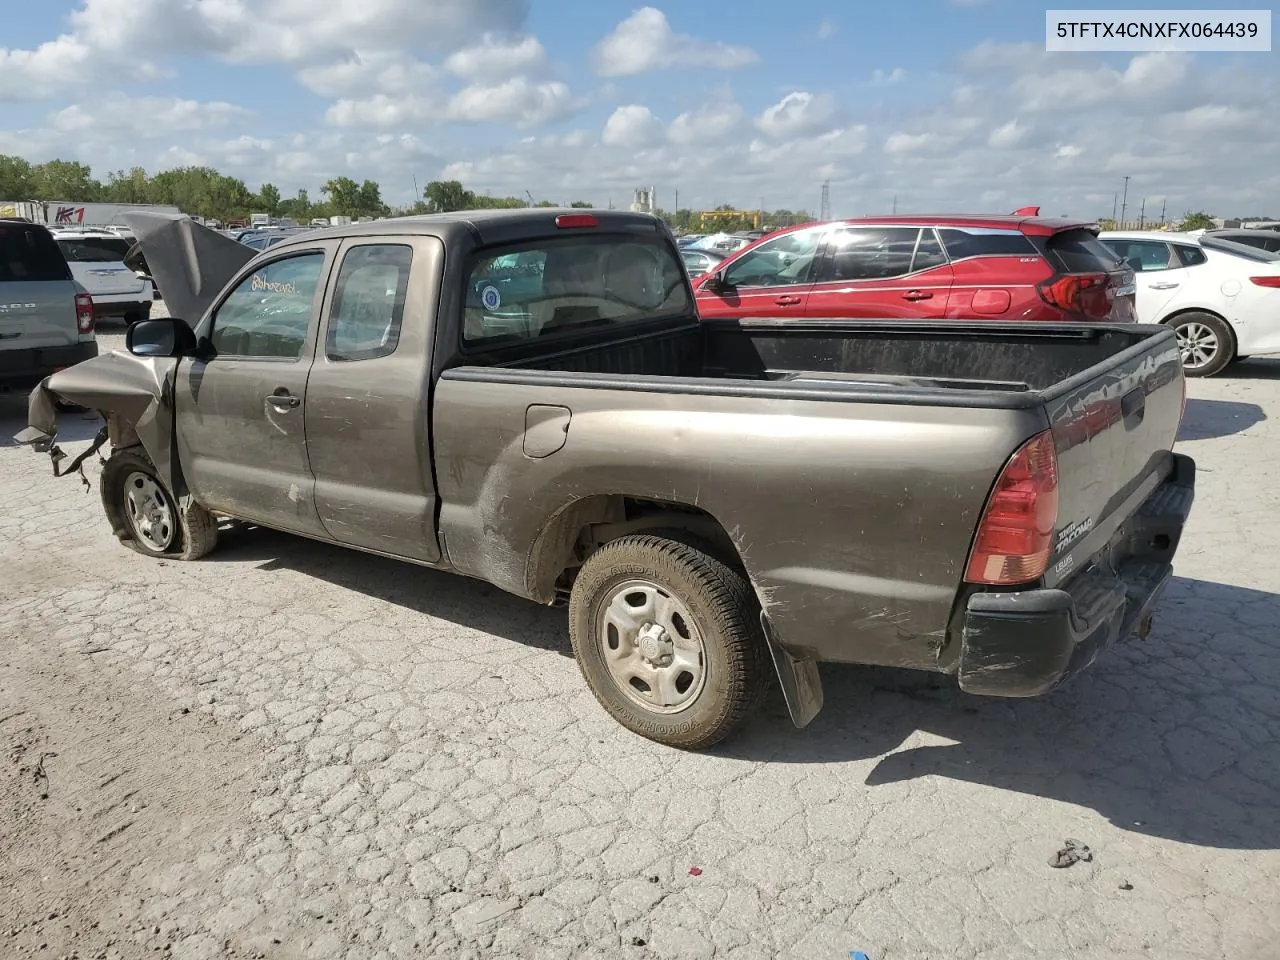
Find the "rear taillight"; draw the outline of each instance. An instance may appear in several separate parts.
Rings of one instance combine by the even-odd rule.
[[[75,295],[75,303],[78,331],[82,334],[92,333],[95,329],[96,321],[94,307],[91,295],[83,292]]]
[[[1256,285],[1269,288],[1280,288],[1280,276],[1258,276],[1250,278],[1251,282]]]
[[[1051,553],[1059,506],[1056,452],[1051,431],[1045,431],[1025,443],[1013,456],[1004,468],[988,501],[978,528],[964,579],[971,584],[1010,586],[1034,581],[1045,573]]]
[[[1106,320],[1112,311],[1112,302],[1108,294],[1110,278],[1107,273],[1092,274],[1075,274],[1065,275],[1043,282],[1036,287],[1045,302],[1067,313],[1078,314],[1091,319]]]
[[[589,228],[598,226],[598,220],[594,215],[588,214],[564,214],[556,217],[555,222],[557,228],[565,229],[578,228]]]

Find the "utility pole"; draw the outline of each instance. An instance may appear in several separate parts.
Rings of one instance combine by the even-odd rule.
[[[1130,176],[1124,176],[1124,188],[1120,211],[1120,220],[1118,225],[1120,229],[1124,229],[1124,219],[1127,206],[1127,191],[1128,183],[1131,178]]]
[[[679,209],[678,192],[678,188],[674,188],[674,195],[673,206],[674,204],[673,214],[678,214]]]
[[[829,181],[824,181],[822,186],[819,221],[827,221],[831,219],[830,195],[830,188]]]
[[[1139,228],[1140,230],[1145,228],[1145,196],[1142,200],[1140,208],[1140,219]]]
[[[1162,207],[1161,211],[1160,222],[1162,226],[1166,223],[1166,217],[1167,197],[1162,202]]]
[[[1113,205],[1112,222],[1118,226],[1117,219],[1117,212],[1119,196],[1118,192],[1113,193]]]

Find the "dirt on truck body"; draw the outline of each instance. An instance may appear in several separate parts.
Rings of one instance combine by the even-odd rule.
[[[1194,462],[1172,451],[1185,394],[1176,340],[1165,328],[946,321],[701,321],[672,236],[653,216],[608,211],[518,210],[407,218],[314,231],[255,255],[221,246],[208,275],[193,267],[210,231],[182,219],[139,215],[130,220],[165,294],[200,314],[133,325],[123,352],[58,372],[33,395],[26,441],[56,450],[53,397],[103,411],[113,449],[100,481],[104,508],[118,538],[146,555],[194,560],[216,546],[217,517],[229,517],[482,579],[541,604],[567,603],[574,651],[587,683],[608,712],[633,731],[674,746],[705,747],[723,738],[749,713],[775,672],[795,723],[805,726],[822,706],[821,661],[910,667],[953,675],[965,690],[993,696],[1037,696],[1086,668],[1105,647],[1143,628],[1163,590],[1194,495]]]

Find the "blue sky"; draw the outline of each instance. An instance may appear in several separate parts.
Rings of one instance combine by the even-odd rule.
[[[898,4],[739,2],[727,5],[561,0],[220,0],[43,0],[8,10],[0,55],[0,152],[84,160],[98,172],[138,164],[151,168],[205,162],[257,184],[271,180],[286,193],[341,175],[378,179],[391,202],[410,200],[414,183],[450,175],[481,191],[626,203],[633,187],[654,184],[667,205],[678,188],[681,206],[723,203],[816,208],[822,181],[831,180],[834,212],[849,215],[884,209],[992,209],[1037,202],[1083,216],[1106,212],[1121,175],[1150,202],[1227,213],[1275,212],[1279,173],[1260,156],[1275,156],[1274,54],[1045,54],[1043,6],[1015,0],[927,0]]]

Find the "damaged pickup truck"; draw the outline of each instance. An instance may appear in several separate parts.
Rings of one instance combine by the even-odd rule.
[[[102,411],[112,451],[100,478],[102,503],[116,537],[145,555],[194,560],[213,549],[224,517],[482,579],[540,604],[567,603],[571,643],[585,680],[604,708],[625,727],[663,744],[699,749],[720,741],[754,709],[775,671],[794,722],[804,727],[822,707],[821,661],[913,668],[952,675],[966,692],[1001,697],[1036,697],[1087,667],[1110,643],[1147,630],[1194,498],[1194,461],[1172,451],[1186,396],[1176,337],[1164,327],[961,322],[720,320],[702,323],[670,232],[650,215],[525,209],[394,219],[303,234],[256,255],[185,219],[133,214],[131,224],[176,316],[133,324],[123,351],[55,373],[33,396],[26,440],[56,454],[54,398]]]

